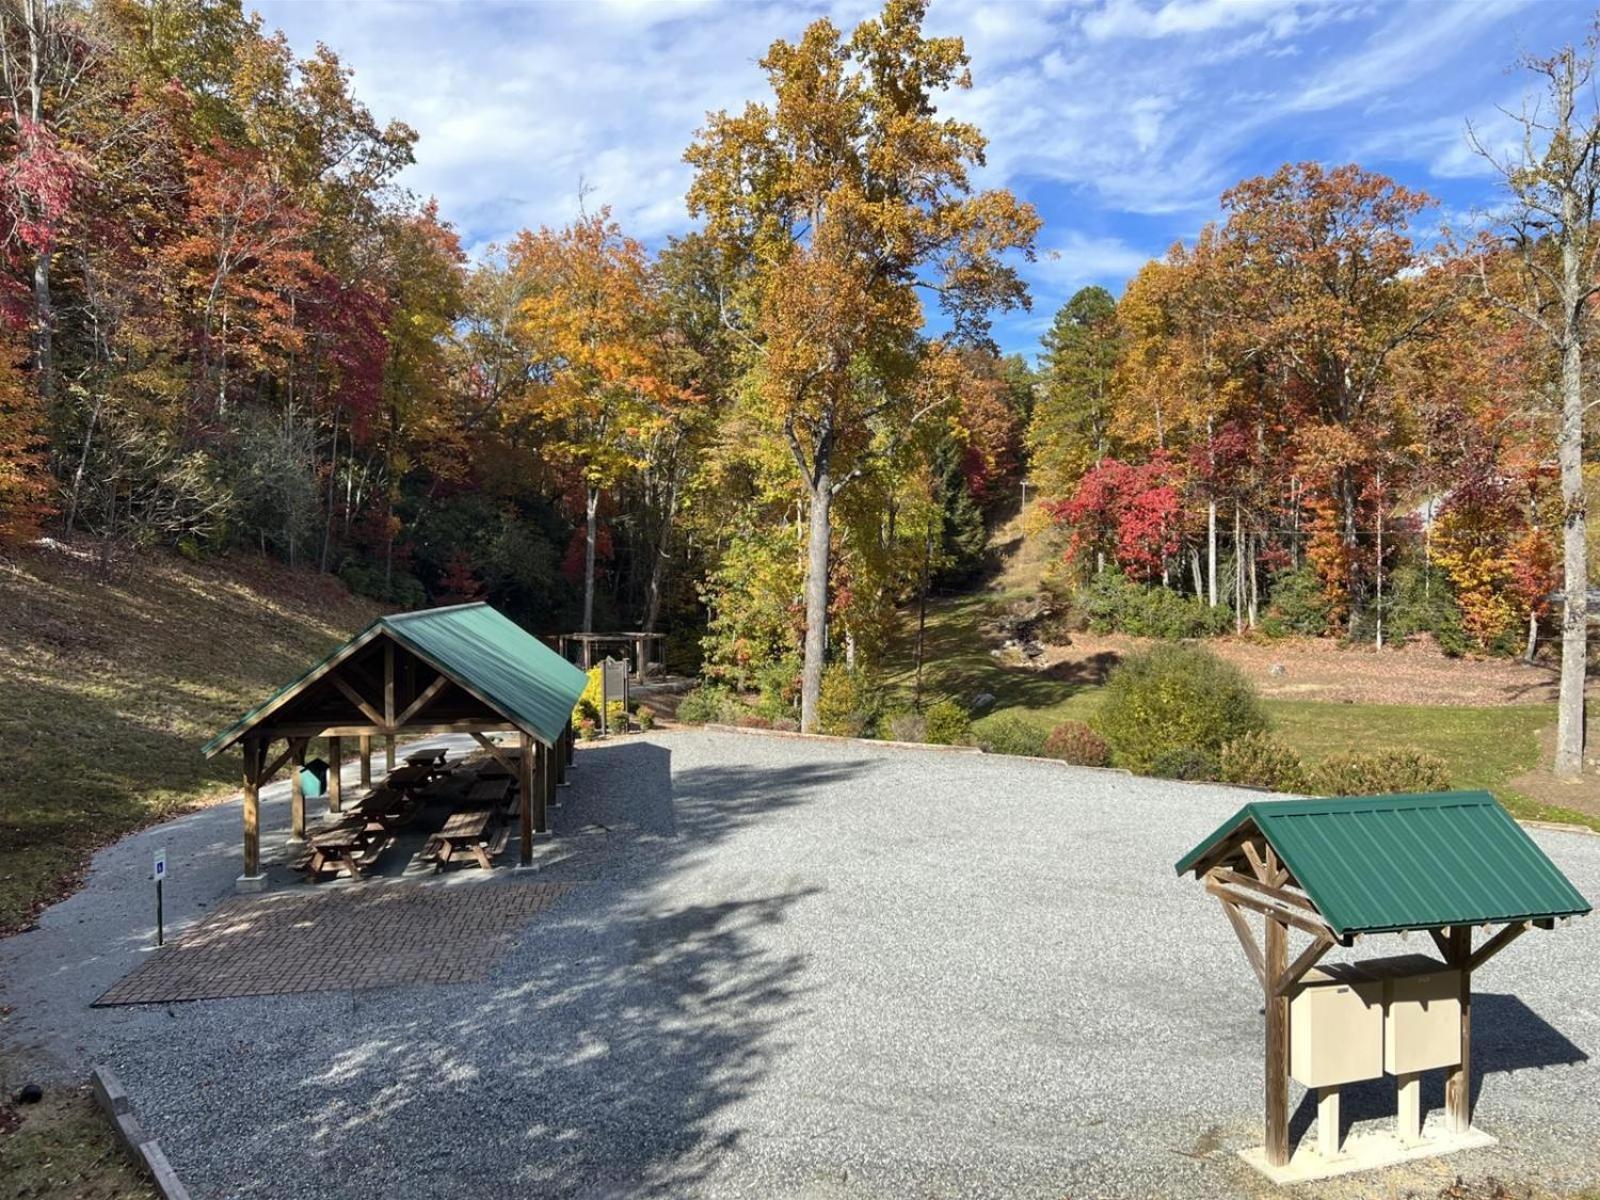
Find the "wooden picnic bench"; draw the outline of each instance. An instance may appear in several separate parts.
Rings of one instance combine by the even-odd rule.
[[[486,806],[460,809],[453,813],[424,849],[424,856],[434,858],[440,869],[460,854],[471,855],[484,869],[492,869],[492,858],[503,850],[509,835],[503,828],[496,833],[492,831],[498,814],[496,808]]]
[[[366,795],[357,803],[355,812],[360,819],[377,824],[385,831],[392,832],[409,824],[421,807],[421,799],[413,792],[396,790],[385,787],[379,787]]]
[[[503,817],[515,816],[516,809],[513,799],[515,789],[513,781],[508,777],[501,775],[487,778],[481,777],[469,787],[464,799],[466,804],[474,807],[489,805],[498,809]]]
[[[414,751],[404,756],[404,760],[409,766],[428,765],[439,766],[446,762],[447,750],[441,747]]]
[[[337,875],[341,871],[353,879],[358,878],[373,865],[380,854],[392,841],[382,829],[374,829],[358,819],[340,823],[313,834],[309,841],[310,854],[301,867],[314,880],[330,869]]]
[[[429,764],[412,764],[397,769],[389,773],[383,782],[384,786],[392,789],[404,791],[419,791],[430,783],[438,772],[436,766]]]

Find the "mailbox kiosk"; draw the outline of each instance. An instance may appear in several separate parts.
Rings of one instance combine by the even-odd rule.
[[[1497,802],[1484,791],[1435,794],[1268,801],[1247,804],[1175,864],[1179,875],[1192,873],[1222,905],[1262,989],[1265,1015],[1266,1099],[1265,1144],[1244,1156],[1277,1183],[1309,1180],[1493,1142],[1471,1124],[1470,1047],[1472,974],[1524,932],[1590,912],[1590,904]],[[1339,1087],[1386,1075],[1396,1078],[1396,1130],[1339,1143]],[[1323,962],[1330,952],[1374,935],[1416,933],[1430,939],[1439,957],[1415,953],[1355,962]],[[1290,1077],[1318,1093],[1317,1141],[1292,1153],[1287,1139]],[[1442,1128],[1421,1128],[1420,1076],[1444,1068],[1446,1109]],[[1461,864],[1495,862],[1493,878]],[[1261,917],[1262,937],[1257,940],[1253,918]],[[1291,939],[1306,943],[1291,955]],[[1487,926],[1499,928],[1475,943]]]

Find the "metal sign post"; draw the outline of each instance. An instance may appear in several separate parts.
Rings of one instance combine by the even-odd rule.
[[[157,936],[156,941],[157,947],[163,946],[164,940],[163,886],[167,870],[166,853],[164,847],[155,851],[152,877],[155,883]]]

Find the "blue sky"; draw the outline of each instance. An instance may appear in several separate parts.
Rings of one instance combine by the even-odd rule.
[[[1437,219],[1459,222],[1495,201],[1495,180],[1464,142],[1469,118],[1492,143],[1510,133],[1499,107],[1520,107],[1526,80],[1510,68],[1521,51],[1543,54],[1584,35],[1594,9],[1568,0],[1113,0],[1009,3],[987,0],[932,0],[927,29],[966,38],[975,87],[949,99],[945,110],[977,122],[991,141],[982,184],[1010,187],[1037,206],[1044,220],[1040,261],[1026,267],[1035,309],[996,322],[1002,349],[1032,353],[1054,310],[1081,285],[1100,282],[1116,293],[1138,266],[1214,218],[1222,189],[1294,159],[1360,163],[1438,198]],[[609,203],[628,231],[653,243],[690,226],[682,200],[690,178],[681,156],[707,112],[766,97],[758,60],[774,38],[795,38],[809,20],[825,14],[847,29],[876,8],[871,3],[726,3],[631,0],[518,4],[273,0],[258,5],[268,28],[281,28],[301,54],[326,41],[355,72],[355,90],[381,119],[404,119],[422,135],[407,186],[434,196],[474,253],[524,227],[564,223],[577,213],[581,180],[591,207]]]

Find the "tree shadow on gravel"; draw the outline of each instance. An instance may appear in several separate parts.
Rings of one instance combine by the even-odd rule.
[[[1590,1056],[1516,996],[1498,993],[1475,993],[1472,999],[1472,1100],[1476,1106],[1488,1075],[1586,1063]],[[1386,1077],[1341,1088],[1341,1138],[1348,1135],[1351,1126],[1359,1122],[1393,1120],[1397,1103],[1395,1078]],[[1444,1069],[1423,1073],[1421,1098],[1424,1117],[1444,1108]],[[1310,1129],[1316,1116],[1316,1093],[1308,1090],[1290,1120],[1290,1145],[1297,1145]]]
[[[869,761],[768,768],[738,763],[671,772],[671,747],[643,741],[583,750],[556,822],[558,837],[540,848],[536,877],[584,880],[555,909],[534,921],[484,984],[349,992],[349,1011],[305,1029],[292,1064],[278,1060],[267,1069],[279,1079],[274,1119],[251,1120],[228,1161],[260,1165],[259,1178],[212,1177],[221,1194],[242,1196],[379,1194],[573,1197],[681,1195],[712,1174],[745,1136],[731,1108],[761,1083],[789,1046],[784,1025],[804,1008],[807,956],[789,947],[780,931],[796,907],[823,889],[803,879],[732,875],[673,877],[750,823],[807,803],[819,788],[875,766]]]

